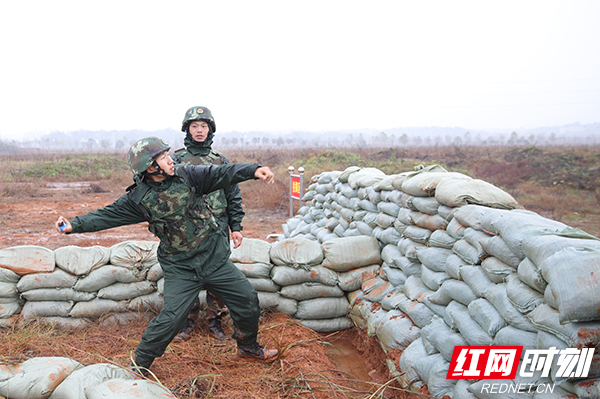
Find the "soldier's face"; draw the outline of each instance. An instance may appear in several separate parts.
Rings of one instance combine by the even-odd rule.
[[[165,151],[156,158],[155,160],[162,170],[167,174],[171,176],[175,175],[175,170],[173,161],[171,157],[168,153],[169,152]]]
[[[209,131],[209,126],[207,122],[203,121],[192,121],[189,127],[189,132],[193,139],[198,142],[204,142],[207,138]]]

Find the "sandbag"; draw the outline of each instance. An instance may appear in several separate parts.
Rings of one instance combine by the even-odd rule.
[[[441,204],[433,197],[415,197],[412,201],[413,206],[420,212],[430,215],[434,215],[438,214],[438,210]]]
[[[452,250],[442,248],[434,247],[427,247],[423,248],[417,249],[417,256],[420,262],[432,271],[445,273],[446,269],[446,262],[449,257],[453,254]]]
[[[6,268],[0,267],[0,283],[15,283],[15,284],[20,280],[21,276],[15,272]]]
[[[541,269],[544,279],[549,283],[556,298],[559,311],[559,319],[561,323],[600,320],[600,298],[598,294],[600,262],[600,248],[565,248],[551,256],[542,262]]]
[[[292,316],[297,312],[297,301],[292,299],[286,298],[282,296],[278,293],[268,292],[257,292],[259,301],[259,305],[261,309],[270,308],[277,312],[283,313]]]
[[[591,236],[586,233],[576,229],[568,228],[554,234],[549,234],[525,238],[522,243],[524,255],[532,261],[537,267],[541,267],[541,265],[544,260],[560,250],[571,247],[578,248],[600,248],[600,241],[597,237]]]
[[[344,297],[337,298],[316,298],[297,302],[297,311],[293,317],[299,319],[328,319],[345,316],[349,310],[349,301]]]
[[[24,305],[21,311],[21,315],[23,319],[50,316],[57,316],[66,317],[74,306],[73,301],[27,301]]]
[[[446,378],[449,369],[450,363],[444,359],[441,354],[435,354],[425,358],[420,359],[412,366],[419,374],[424,372],[423,368],[427,368],[427,381],[425,381],[427,385],[429,393],[434,396],[440,398],[444,396],[453,394],[455,385],[458,380]]]
[[[111,285],[117,282],[124,283],[132,283],[144,280],[132,270],[124,267],[109,265],[101,267],[94,270],[87,276],[79,279],[73,287],[74,289],[79,291],[94,292],[98,291],[103,288]]]
[[[32,273],[51,273],[55,268],[54,252],[46,248],[38,246],[25,245],[2,249],[0,251],[0,268],[8,269],[22,276]]]
[[[408,318],[402,316],[403,312],[396,310],[392,310],[387,312],[384,318],[379,325],[376,333],[380,343],[386,352],[391,349],[402,350],[406,348],[409,344],[419,337],[420,329]]]
[[[468,346],[468,344],[462,335],[451,330],[449,326],[440,318],[434,317],[430,323],[421,329],[421,336],[424,338],[437,349],[446,361],[450,361],[455,346]]]
[[[496,309],[509,324],[515,327],[526,331],[535,332],[537,331],[535,326],[531,322],[531,321],[516,309],[509,301],[506,290],[506,283],[498,284],[485,291],[484,296]]]
[[[448,172],[442,167],[438,165],[432,165],[407,175],[402,185],[401,191],[417,197],[430,197],[434,196],[436,188],[440,181],[445,178],[467,179],[471,179],[471,178],[460,173],[452,172]]]
[[[529,258],[525,258],[519,265],[517,271],[519,278],[522,282],[526,284],[530,287],[543,294],[547,286],[547,283],[543,277],[541,271],[537,267]]]
[[[271,244],[262,240],[250,238],[244,238],[241,245],[237,248],[233,248],[233,241],[231,244],[231,251],[230,260],[234,263],[265,263],[267,264],[271,262],[270,257]],[[306,224],[304,225],[308,226],[310,225]]]
[[[271,271],[271,278],[278,286],[285,286],[303,283],[304,282],[316,282],[332,286],[337,285],[338,281],[338,275],[335,271],[319,266],[314,266],[308,270],[295,268],[287,266],[274,266]]]
[[[483,297],[485,291],[493,287],[494,283],[492,282],[484,271],[481,266],[473,266],[465,265],[460,268],[459,275],[459,279],[465,282],[470,287],[474,294],[478,297]]]
[[[156,288],[150,281],[142,281],[141,282],[129,283],[116,283],[98,290],[97,298],[109,299],[117,301],[131,299],[143,295],[151,294]]]
[[[559,312],[553,309],[547,304],[541,304],[528,314],[527,316],[536,328],[554,335],[566,342],[571,347],[578,347],[585,346],[590,342],[594,343],[600,341],[600,322],[582,322],[561,324],[559,320]]]
[[[10,283],[0,282],[0,298],[2,299],[6,298],[7,299],[15,299],[19,297],[19,294],[16,283]]]
[[[273,282],[270,278],[248,278],[248,280],[253,287],[256,291],[271,292],[278,292],[281,287]]]
[[[67,272],[60,269],[57,269],[48,273],[33,273],[22,277],[17,284],[17,289],[21,292],[23,292],[34,289],[47,288],[70,288],[74,286],[77,281],[77,277]]]
[[[343,272],[339,273],[339,277],[338,284],[342,290],[347,292],[354,291],[360,288],[362,284],[362,282],[377,275],[379,271],[380,266],[376,264],[353,269],[347,272]]]
[[[523,346],[523,350],[521,354],[522,359],[527,349],[537,349],[537,332],[525,331],[510,325],[498,331],[495,336],[493,341],[493,345],[498,346]]]
[[[307,319],[299,320],[300,324],[317,332],[325,333],[329,332],[340,331],[347,329],[352,328],[354,325],[351,319],[347,317],[336,317],[338,318],[326,319]]]
[[[446,313],[462,335],[469,345],[474,346],[488,346],[492,344],[492,339],[488,333],[471,317],[466,306],[463,305],[456,301],[451,301],[446,308]]]
[[[361,187],[373,186],[382,180],[386,177],[385,173],[378,169],[374,168],[363,168],[354,173],[350,174],[348,177],[348,184],[354,189]]]
[[[284,297],[300,301],[316,298],[327,297],[340,297],[344,295],[344,291],[337,286],[330,286],[319,283],[309,282],[299,284],[286,286],[281,288],[280,294]]]
[[[410,384],[419,388],[419,383],[422,379],[413,367],[413,364],[420,359],[429,356],[424,346],[421,338],[417,338],[408,345],[402,353],[398,362],[399,367],[404,374],[400,378],[404,383],[403,385],[407,386]]]
[[[10,370],[13,376],[3,381],[0,381],[0,395],[14,399],[44,399],[48,397],[65,378],[81,365],[79,362],[65,357],[37,357],[25,361],[20,364],[7,366]]]
[[[434,304],[443,305],[448,305],[452,300],[456,300],[466,306],[468,306],[470,302],[477,299],[477,297],[466,282],[449,279],[443,282],[439,289],[430,295],[429,294],[428,300]]]
[[[101,383],[108,380],[120,378],[123,379],[133,379],[132,374],[124,369],[115,365],[106,363],[98,363],[82,367],[77,368],[62,381],[49,397],[49,399],[81,399],[86,397],[84,389]]]
[[[127,268],[132,270],[136,276],[144,277],[149,269],[155,264],[157,263],[157,251],[159,242],[155,241],[127,241],[113,245],[110,249],[110,264]]]
[[[108,264],[110,257],[110,251],[108,248],[96,245],[89,247],[68,246],[57,248],[54,252],[56,265],[74,275],[86,275],[93,269]]]
[[[462,178],[456,179],[452,179],[444,178],[437,184],[435,192],[435,198],[441,203],[448,206],[457,207],[469,204],[477,204],[502,209],[510,209],[521,208],[517,201],[509,194],[497,187],[487,182],[477,179],[466,179]]]
[[[22,295],[27,301],[75,301],[75,302],[92,300],[96,297],[96,293],[89,292],[77,291],[71,288],[41,288],[26,291]]]
[[[250,263],[246,264],[240,263],[233,264],[248,278],[270,278],[270,273],[273,266],[272,264],[258,263]]]
[[[527,313],[534,309],[535,307],[544,302],[544,298],[542,294],[532,289],[522,282],[516,274],[508,275],[506,288],[507,296],[511,304],[522,313]]]
[[[322,244],[324,259],[322,265],[327,268],[338,271],[347,271],[364,266],[381,263],[380,248],[378,241],[373,237],[359,236],[361,237],[352,237],[333,239]]]
[[[137,399],[141,398],[148,399],[164,399],[169,398],[178,399],[168,389],[163,386],[149,380],[131,380],[118,378],[105,381],[97,385],[85,387],[84,390],[86,399],[103,399],[107,398],[116,399]]]
[[[127,305],[113,300],[96,298],[94,300],[86,302],[79,302],[74,305],[68,314],[70,317],[81,317],[98,318],[108,312],[125,312],[127,309]]]

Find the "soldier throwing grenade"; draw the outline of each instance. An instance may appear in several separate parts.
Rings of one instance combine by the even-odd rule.
[[[129,164],[134,174],[134,184],[128,188],[126,193],[113,203],[105,207],[74,218],[71,222],[61,215],[55,224],[56,230],[67,234],[99,231],[120,226],[149,221],[149,230],[160,239],[157,255],[165,276],[163,309],[148,325],[135,352],[135,359],[130,368],[137,374],[146,375],[155,358],[162,356],[167,346],[181,330],[203,287],[223,301],[229,309],[234,327],[234,337],[237,343],[239,357],[272,362],[277,356],[277,350],[265,348],[257,342],[258,325],[260,313],[257,293],[242,272],[229,260],[230,252],[229,237],[219,225],[204,200],[206,194],[251,179],[260,179],[269,184],[274,182],[274,176],[269,168],[254,164],[239,163],[216,166],[175,165],[168,153],[170,147],[161,139],[150,137],[138,141],[130,149],[128,155]]]

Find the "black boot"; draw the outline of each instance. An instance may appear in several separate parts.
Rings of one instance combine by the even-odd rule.
[[[221,324],[221,320],[220,318],[217,318],[213,319],[209,319],[208,322],[208,328],[209,336],[217,340],[222,341],[230,340],[230,338],[226,336],[222,328]]]
[[[238,357],[249,360],[256,360],[266,362],[271,362],[276,360],[278,355],[278,350],[274,349],[267,349],[265,348],[257,342],[247,345],[243,345],[238,342]]]
[[[134,361],[129,365],[128,370],[137,378],[146,378],[149,372],[149,369],[155,358],[147,359],[143,359],[136,356],[136,361]]]
[[[190,319],[187,319],[185,324],[184,326],[178,335],[174,337],[173,342],[183,342],[188,340],[192,337],[191,336],[194,326],[194,320]]]

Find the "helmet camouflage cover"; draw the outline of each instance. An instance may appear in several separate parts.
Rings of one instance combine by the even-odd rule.
[[[136,142],[130,149],[128,153],[128,161],[131,169],[134,175],[146,171],[147,168],[151,166],[154,160],[157,156],[165,151],[170,150],[170,146],[166,142],[159,138],[155,137],[147,137],[149,138],[144,138]]]
[[[216,124],[213,117],[211,112],[208,108],[201,106],[195,106],[188,109],[183,120],[182,125],[182,131],[186,132],[189,125],[192,121],[200,120],[204,120],[210,124],[212,128],[213,134],[216,130]]]

